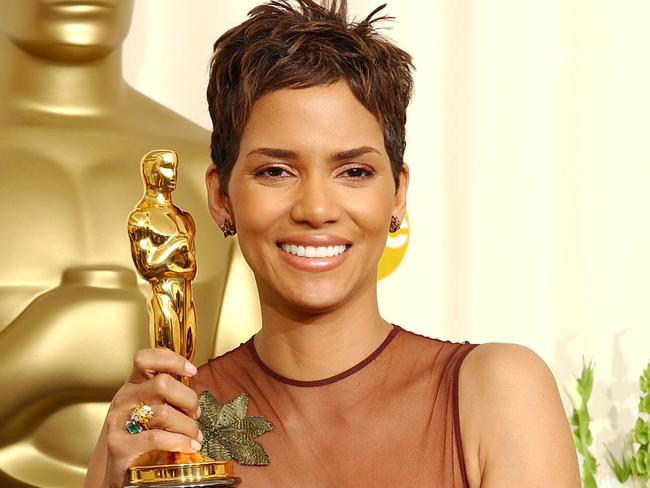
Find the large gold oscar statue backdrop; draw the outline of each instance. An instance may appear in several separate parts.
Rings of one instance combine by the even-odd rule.
[[[0,487],[79,487],[110,399],[129,373],[133,351],[148,346],[145,284],[133,270],[124,220],[141,194],[140,182],[134,176],[140,156],[153,147],[171,147],[184,156],[183,184],[176,197],[194,217],[199,228],[196,246],[201,269],[194,283],[194,298],[200,322],[196,363],[202,363],[215,352],[216,327],[226,284],[237,278],[227,273],[235,246],[221,237],[206,209],[203,176],[209,161],[209,133],[126,85],[121,72],[121,44],[129,29],[133,0],[78,2],[47,0],[0,0],[0,209],[2,221],[0,243]],[[169,66],[169,76],[183,76]]]

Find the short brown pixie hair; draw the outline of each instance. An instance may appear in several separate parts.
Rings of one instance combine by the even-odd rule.
[[[215,43],[211,61],[207,97],[213,128],[211,139],[211,159],[216,166],[222,189],[226,194],[231,172],[239,153],[240,138],[254,103],[266,93],[285,88],[295,89],[334,83],[344,79],[360,103],[379,120],[383,127],[385,148],[391,162],[393,176],[397,188],[405,147],[406,109],[411,97],[413,82],[411,72],[413,67],[411,56],[378,33],[374,23],[393,18],[387,16],[375,17],[387,4],[382,5],[361,21],[348,21],[346,0],[332,0],[319,4],[312,0],[275,0],[256,7],[249,12],[247,20],[223,34]]]

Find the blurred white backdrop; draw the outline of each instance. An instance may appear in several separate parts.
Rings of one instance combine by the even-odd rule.
[[[487,3],[480,0],[392,0],[386,11],[397,18],[385,33],[414,56],[416,89],[409,112],[407,160],[413,173],[409,193],[410,243],[403,262],[395,272],[380,282],[380,303],[386,318],[420,334],[452,340],[515,342],[530,346],[550,365],[560,385],[580,369],[582,356],[596,361],[596,380],[591,408],[596,452],[602,455],[604,442],[617,451],[623,431],[631,426],[637,409],[638,377],[650,357],[650,132],[650,29],[650,3],[645,0],[495,0]],[[212,44],[221,33],[243,20],[247,11],[259,2],[249,0],[137,0],[132,29],[124,47],[125,78],[142,92],[208,129],[210,125],[204,95]],[[350,0],[350,14],[363,17],[379,4],[379,0]]]

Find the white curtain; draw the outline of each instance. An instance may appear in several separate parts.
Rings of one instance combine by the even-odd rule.
[[[413,173],[409,195],[410,238],[405,258],[396,271],[380,282],[380,303],[387,318],[418,333],[451,340],[517,342],[532,348],[550,365],[560,385],[580,369],[582,356],[596,361],[596,379],[591,407],[596,453],[603,453],[603,443],[618,451],[622,432],[633,424],[638,396],[638,378],[650,357],[650,34],[650,3],[646,0],[392,0],[386,11],[397,18],[386,33],[415,57],[416,93],[409,111],[407,160]],[[125,45],[125,77],[139,90],[207,128],[209,124],[204,95],[211,44],[226,29],[238,23],[257,1],[173,0],[137,0],[133,27]],[[381,0],[350,0],[351,15],[366,16]]]

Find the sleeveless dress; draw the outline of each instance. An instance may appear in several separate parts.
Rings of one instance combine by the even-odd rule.
[[[415,487],[468,488],[464,462],[458,412],[458,375],[463,359],[476,346],[468,343],[460,344],[423,337],[395,326],[382,344],[368,357],[350,369],[330,378],[316,381],[297,381],[279,375],[266,366],[257,355],[252,339],[229,352],[211,360],[199,370],[191,386],[199,393],[207,389],[222,404],[245,392],[250,396],[248,415],[263,415],[274,425],[273,430],[256,438],[265,448],[271,460],[268,466],[235,466],[235,474],[242,479],[242,488]]]

